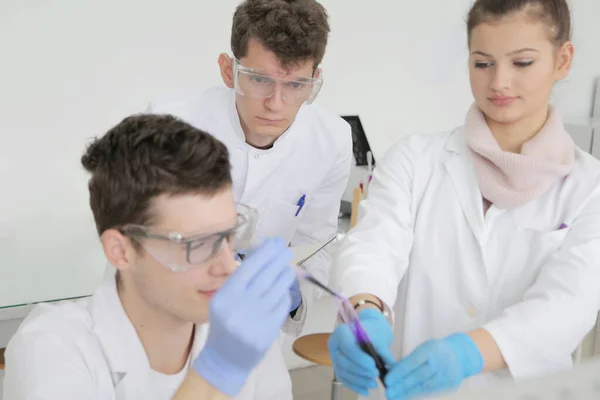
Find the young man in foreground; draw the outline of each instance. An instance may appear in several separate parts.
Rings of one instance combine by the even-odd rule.
[[[172,117],[147,115],[127,118],[90,146],[82,158],[82,164],[91,175],[89,183],[90,203],[105,254],[110,265],[104,281],[91,298],[55,305],[40,304],[29,315],[10,342],[6,354],[4,398],[12,400],[47,399],[216,399],[233,397],[246,400],[291,399],[291,382],[279,348],[273,345],[288,314],[291,301],[288,291],[296,276],[290,267],[291,253],[282,239],[267,240],[248,255],[238,268],[233,254],[247,249],[257,213],[249,207],[234,204],[228,154],[225,146],[208,134]]]

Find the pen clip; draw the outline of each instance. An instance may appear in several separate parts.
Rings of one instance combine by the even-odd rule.
[[[304,206],[306,199],[306,194],[302,194],[302,195],[298,201],[296,206],[298,207],[298,208],[295,215],[297,217],[301,211]]]

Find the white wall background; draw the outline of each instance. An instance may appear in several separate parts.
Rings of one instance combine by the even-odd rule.
[[[0,263],[0,306],[90,294],[100,278],[104,265],[87,202],[86,177],[78,163],[86,142],[91,136],[100,135],[126,115],[143,110],[150,99],[159,94],[193,86],[208,86],[220,83],[216,60],[219,52],[228,51],[231,17],[238,0],[103,0],[1,0],[0,5]],[[317,102],[340,114],[359,114],[378,159],[402,134],[448,129],[460,123],[471,99],[467,76],[464,19],[471,0],[376,0],[369,2],[354,0],[322,0],[330,14],[332,33],[324,64],[325,84]],[[594,76],[600,76],[600,0],[572,0],[577,54],[570,79],[556,88],[555,101],[567,116],[590,116]]]

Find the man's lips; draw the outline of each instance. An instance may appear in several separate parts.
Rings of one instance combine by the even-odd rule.
[[[257,117],[261,122],[262,123],[266,125],[277,125],[283,122],[285,120],[281,119],[272,119],[260,117]]]
[[[212,290],[200,291],[197,292],[205,296],[210,297],[214,296],[217,293],[218,289],[216,289]]]

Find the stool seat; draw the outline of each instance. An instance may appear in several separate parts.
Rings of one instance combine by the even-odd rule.
[[[311,334],[303,336],[295,340],[292,347],[294,352],[300,357],[317,364],[327,366],[332,366],[329,352],[327,342],[330,336],[330,333],[319,333],[315,334]]]
[[[332,364],[327,344],[329,338],[332,333],[318,333],[303,336],[295,340],[292,347],[294,352],[299,356],[311,362],[321,365],[332,367]],[[334,372],[331,389],[331,400],[342,400],[342,383],[339,381]]]

